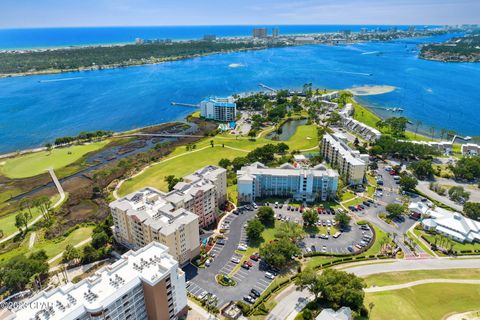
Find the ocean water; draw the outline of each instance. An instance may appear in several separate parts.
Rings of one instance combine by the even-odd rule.
[[[242,26],[184,26],[128,27],[56,28],[20,29],[0,29],[0,49],[15,49],[38,48],[58,47],[99,44],[107,44],[130,43],[134,42],[135,38],[152,39],[170,39],[177,40],[198,39],[207,34],[214,34],[220,37],[226,37],[251,36],[253,26],[244,25]],[[279,25],[280,34],[293,34],[316,33],[334,32],[346,30],[359,31],[363,28],[372,29],[388,29],[393,26],[361,25]],[[267,27],[270,35],[272,26],[254,26],[257,27]],[[416,26],[419,28],[429,28],[435,26]],[[407,26],[398,26],[397,29],[407,29]]]
[[[0,79],[0,153],[42,145],[60,136],[77,134],[81,131],[102,129],[119,131],[183,118],[194,109],[186,107],[170,106],[171,102],[197,103],[207,95],[227,95],[235,93],[259,90],[258,83],[263,83],[274,88],[301,88],[304,83],[312,82],[315,87],[338,89],[367,85],[390,85],[396,87],[395,91],[381,95],[360,97],[361,101],[371,106],[400,107],[405,109],[403,114],[413,120],[420,119],[425,126],[453,129],[462,134],[479,135],[480,64],[462,63],[443,63],[417,59],[417,45],[421,43],[442,41],[453,35],[419,39],[411,39],[340,46],[313,45],[214,55],[192,59],[130,68],[68,73],[63,74]],[[382,54],[367,54],[378,51]]]

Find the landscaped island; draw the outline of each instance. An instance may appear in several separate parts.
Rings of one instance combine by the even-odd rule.
[[[480,31],[467,36],[454,38],[444,43],[439,43],[424,45],[421,50],[419,57],[423,59],[447,62],[480,62]]]

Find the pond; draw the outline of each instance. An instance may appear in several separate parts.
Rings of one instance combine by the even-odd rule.
[[[273,132],[272,132],[266,136],[268,139],[275,140],[285,141],[290,139],[295,133],[298,127],[306,124],[308,120],[306,119],[298,119],[296,120],[292,120],[288,121],[282,125],[279,129]]]

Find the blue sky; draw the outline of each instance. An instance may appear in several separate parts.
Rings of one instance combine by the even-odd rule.
[[[275,24],[279,25],[286,24],[447,24],[480,23],[480,0],[297,0],[185,0],[0,0],[0,28],[36,27],[89,26],[131,26],[154,25],[178,25]]]

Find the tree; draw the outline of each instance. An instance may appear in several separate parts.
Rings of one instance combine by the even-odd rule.
[[[386,206],[386,209],[389,214],[389,217],[392,218],[398,217],[402,215],[404,212],[404,207],[401,205],[397,203],[391,203]]]
[[[464,205],[463,210],[466,216],[472,219],[476,220],[480,220],[480,203],[466,202]]]
[[[317,212],[313,210],[308,210],[304,211],[302,216],[303,218],[304,224],[308,226],[312,226],[316,224],[318,222],[319,218]]]
[[[410,175],[406,174],[405,174],[400,177],[399,183],[401,187],[404,191],[414,191],[418,183],[418,180],[414,177]]]
[[[322,288],[322,298],[331,304],[334,309],[344,306],[349,307],[354,310],[358,310],[363,306],[364,294],[363,288],[365,287],[364,280],[353,274],[328,268],[323,271],[319,278],[320,284]]]
[[[292,257],[300,254],[300,250],[297,245],[290,240],[286,238],[282,238],[277,240],[272,241],[264,245],[260,249],[260,255],[265,262],[275,267],[282,268],[286,267],[288,262],[291,261]]]
[[[377,122],[377,126],[381,128],[384,127],[388,127],[393,136],[398,137],[402,137],[404,134],[408,121],[408,119],[404,117],[392,117],[385,120],[381,120]]]
[[[471,180],[480,178],[480,156],[476,156],[472,157],[464,157],[458,161],[457,161],[455,165],[450,165],[449,167],[457,179],[462,179]]]
[[[86,245],[83,250],[82,261],[84,264],[93,262],[97,260],[98,256],[97,250],[92,246],[90,245]]]
[[[108,242],[109,238],[107,234],[103,231],[99,231],[101,232],[97,232],[93,233],[92,238],[92,245],[95,249],[99,249],[105,246]]]
[[[53,209],[51,201],[47,196],[40,196],[42,197],[35,198],[32,202],[33,206],[37,208],[41,213],[44,220],[47,223],[51,222],[52,218],[52,213]]]
[[[182,181],[184,179],[180,178],[177,178],[173,175],[169,175],[164,178],[168,185],[168,190],[171,191],[172,191],[177,183]]]
[[[254,218],[247,223],[246,231],[247,235],[249,241],[256,241],[260,239],[261,235],[264,230],[264,225],[262,224],[258,218]]]
[[[0,231],[0,239],[4,237],[4,232],[1,228]]]
[[[261,206],[263,207],[260,207],[257,213],[257,217],[264,226],[273,226],[275,222],[274,211],[271,207],[265,206]]]
[[[233,163],[228,159],[224,158],[220,160],[218,164],[221,167],[226,169]]]
[[[320,296],[323,290],[323,284],[320,278],[320,276],[314,269],[308,268],[301,272],[300,272],[295,282],[297,286],[297,290],[302,291],[306,289],[312,294],[314,295],[314,301],[316,301]]]
[[[339,225],[341,229],[344,229],[348,227],[351,220],[351,217],[347,214],[344,212],[340,212],[336,214],[335,219]]]
[[[241,169],[241,168],[249,163],[248,159],[244,157],[237,157],[232,160],[232,166],[234,171],[237,171]]]
[[[295,243],[299,241],[303,236],[304,232],[300,226],[296,223],[291,221],[286,221],[285,223],[281,224],[280,225],[277,229],[277,231],[274,236],[279,239],[283,239],[284,238]]]
[[[282,142],[276,145],[277,150],[275,151],[278,153],[284,153],[289,150],[289,146],[286,143]]]
[[[28,222],[30,217],[31,219],[31,216],[29,216],[28,212],[21,212],[15,216],[15,225],[19,230],[20,233],[26,233],[26,232],[28,228]]]
[[[430,160],[420,160],[410,164],[410,168],[418,179],[425,180],[429,179],[427,180],[433,179],[435,173]]]
[[[68,244],[65,249],[64,253],[63,254],[63,262],[66,263],[73,262],[79,259],[80,259],[80,255],[79,251],[73,246],[74,245]]]
[[[465,189],[461,186],[454,186],[449,189],[448,193],[451,200],[457,202],[461,203],[465,202],[469,199],[470,195],[470,193],[464,190]]]
[[[6,261],[0,268],[0,283],[12,292],[11,293],[17,292],[25,289],[27,285],[31,283],[33,278],[38,277],[42,278],[48,275],[49,266],[47,262],[48,257],[43,250],[32,254],[28,257],[21,255],[14,257]]]
[[[46,145],[45,143],[45,148],[46,148],[49,154],[50,154],[53,148],[52,144],[51,143],[47,143]]]

